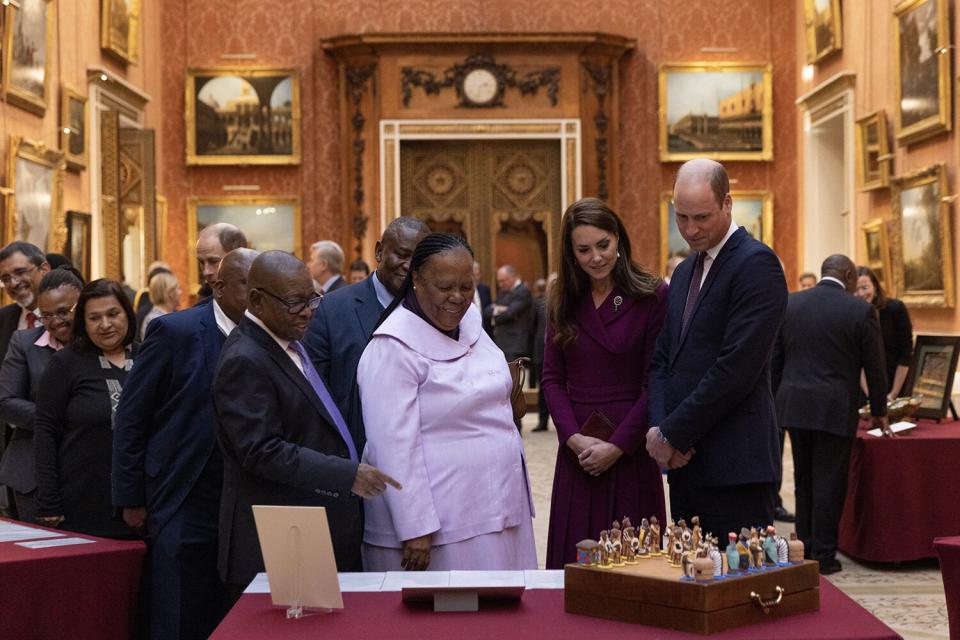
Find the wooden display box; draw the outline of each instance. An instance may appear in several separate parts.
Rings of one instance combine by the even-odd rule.
[[[681,569],[671,567],[663,557],[638,560],[638,564],[606,569],[569,564],[565,568],[565,608],[567,612],[695,633],[708,634],[750,624],[773,620],[795,614],[819,610],[819,566],[817,562],[805,561],[801,564],[768,569],[761,572],[699,583],[680,579]],[[781,602],[764,609],[750,597],[753,591],[764,601],[776,600],[778,585],[784,592]]]

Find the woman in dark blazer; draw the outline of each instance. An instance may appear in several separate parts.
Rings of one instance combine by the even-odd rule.
[[[888,387],[888,399],[894,399],[900,395],[911,363],[913,348],[912,323],[907,309],[904,303],[897,299],[886,296],[880,283],[873,271],[869,267],[859,266],[856,295],[873,305],[878,311],[884,349]],[[866,390],[865,382],[861,376],[861,387],[864,394]]]
[[[34,441],[37,473],[37,521],[47,526],[61,526],[67,530],[107,537],[133,537],[133,532],[118,518],[113,517],[110,486],[113,417],[123,385],[133,362],[133,345],[136,327],[134,312],[119,283],[100,278],[86,285],[81,292],[76,306],[71,345],[53,355],[41,379],[37,400]]]
[[[20,520],[33,523],[36,513],[36,479],[33,437],[36,398],[42,373],[54,353],[70,342],[75,307],[83,284],[80,274],[70,266],[63,266],[45,274],[38,285],[37,307],[43,326],[16,332],[11,339],[6,356],[0,369],[0,421],[13,426],[13,436],[0,461],[0,481],[13,489]]]

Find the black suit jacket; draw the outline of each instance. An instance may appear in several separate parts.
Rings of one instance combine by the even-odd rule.
[[[15,332],[11,339],[0,372],[0,420],[14,427],[13,434],[0,462],[0,482],[9,486],[21,493],[27,493],[36,488],[35,460],[32,442],[37,393],[41,376],[55,350],[51,347],[41,347],[34,344],[46,329],[42,327]]]
[[[224,459],[224,482],[220,513],[219,570],[225,583],[246,585],[264,566],[251,507],[255,505],[325,506],[339,571],[357,571],[361,570],[362,501],[350,492],[359,464],[350,460],[347,446],[307,379],[271,336],[245,316],[224,344],[214,383],[214,401],[218,422],[218,436]]]
[[[882,341],[877,313],[873,306],[847,292],[841,285],[830,281],[822,281],[811,289],[790,294],[784,322],[777,341],[773,366],[777,413],[780,426],[787,428],[823,431],[839,436],[854,436],[857,427],[860,372],[862,368],[867,377],[872,415],[885,415],[887,386]]]
[[[356,383],[357,366],[364,349],[384,309],[379,303],[371,276],[362,282],[346,287],[325,296],[313,317],[303,342],[318,372],[325,381],[332,396],[337,403],[351,431],[358,452],[362,452],[366,440],[364,431],[359,393]]]
[[[0,359],[6,354],[10,340],[13,335],[18,329],[19,320],[22,312],[22,307],[15,303],[13,303],[0,308]]]
[[[697,450],[686,467],[670,472],[670,481],[711,486],[774,482],[780,477],[779,435],[770,381],[770,359],[786,305],[787,287],[778,259],[771,249],[750,237],[742,227],[728,239],[714,261],[703,284],[685,333],[681,335],[681,320],[696,260],[696,253],[677,266],[672,279],[668,299],[667,318],[652,361],[649,388],[650,424],[660,427],[667,440],[680,451]]]
[[[504,353],[508,361],[521,356],[530,356],[529,347],[532,310],[532,296],[526,285],[522,283],[510,291],[499,293],[495,304],[507,307],[506,311],[496,316],[492,316],[492,306],[487,308],[484,317],[492,320],[494,341]]]
[[[478,282],[476,286],[479,299],[481,312],[483,321],[483,328],[492,338],[492,326],[490,323],[490,318],[486,311],[488,307],[492,304],[492,299],[490,287],[488,285]]]
[[[349,286],[349,284],[342,275],[338,275],[340,276],[335,276],[336,280],[331,284],[329,288],[326,292],[326,296],[327,295],[339,289]]]

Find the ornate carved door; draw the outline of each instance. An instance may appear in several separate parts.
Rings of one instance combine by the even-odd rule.
[[[531,283],[554,269],[559,236],[561,172],[559,141],[484,141],[452,140],[403,142],[401,148],[401,213],[426,220],[433,230],[462,234],[470,243],[481,266],[482,281],[494,285],[496,268],[504,264],[516,265],[523,280]]]

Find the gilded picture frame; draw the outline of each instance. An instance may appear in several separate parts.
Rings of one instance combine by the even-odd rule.
[[[842,23],[841,4],[840,0],[804,0],[805,29],[806,33],[806,59],[809,64],[813,64],[842,48]]]
[[[746,229],[754,237],[772,248],[774,241],[774,225],[773,192],[763,190],[736,190],[730,192],[733,203],[732,215],[735,222]],[[689,246],[679,233],[674,217],[672,198],[673,193],[665,190],[660,197],[660,236],[661,240],[660,261],[660,273],[664,273],[667,261],[672,257],[677,255],[686,256],[690,250]]]
[[[166,197],[161,195],[156,195],[156,259],[162,261],[166,261],[166,245],[168,218],[168,202]]]
[[[772,65],[760,63],[720,62],[663,63],[659,68],[659,149],[662,162],[684,161],[698,157],[707,157],[717,160],[768,161],[773,159],[773,140]]]
[[[952,308],[954,304],[954,267],[950,213],[950,205],[945,199],[948,189],[945,164],[937,164],[903,177],[891,180],[891,208],[893,216],[894,276],[896,290],[900,299],[910,307]]]
[[[301,160],[300,72],[292,68],[230,68],[187,69],[185,91],[186,159],[187,165],[299,165]]]
[[[60,122],[60,146],[65,158],[67,168],[74,171],[81,171],[87,168],[88,156],[86,135],[87,131],[86,117],[87,113],[87,97],[68,86],[64,85],[61,89]]]
[[[948,0],[903,0],[895,6],[893,21],[893,42],[896,98],[895,123],[897,140],[903,144],[910,144],[950,130],[952,125],[952,89],[950,63],[951,57]]]
[[[909,396],[919,394],[924,395],[914,417],[940,420],[947,417],[951,401],[951,396],[960,350],[960,336],[934,335],[917,335],[912,361],[905,382],[902,395]]]
[[[886,115],[882,109],[857,120],[855,129],[857,181],[859,191],[866,191],[887,188],[890,180],[892,159],[889,142]]]
[[[260,251],[281,250],[301,257],[301,228],[302,222],[300,197],[294,196],[250,195],[246,196],[212,197],[194,197],[189,199],[187,208],[189,281],[191,294],[196,294],[200,286],[200,273],[196,257],[196,244],[199,231],[210,223],[229,222],[240,228],[247,237],[249,247]]]
[[[4,244],[17,240],[29,241],[48,252],[62,252],[66,238],[66,229],[62,206],[64,161],[62,152],[47,148],[44,143],[25,139],[20,136],[10,136],[8,148],[8,185],[9,189],[4,230]]]
[[[109,53],[127,64],[136,64],[139,59],[139,26],[141,10],[141,0],[101,0],[101,49]]]
[[[892,274],[892,267],[890,247],[887,229],[887,221],[881,218],[876,218],[861,224],[861,230],[863,242],[863,259],[862,264],[870,268],[877,277],[886,295],[893,298],[896,294],[895,284]]]
[[[75,211],[67,211],[66,216],[67,238],[63,253],[82,274],[86,281],[90,281],[92,273],[92,214]]]
[[[42,117],[46,111],[50,88],[51,53],[54,40],[54,14],[52,0],[19,0],[19,9],[12,5],[0,6],[0,10],[5,10],[5,25],[2,49],[3,57],[2,80],[7,102]]]

